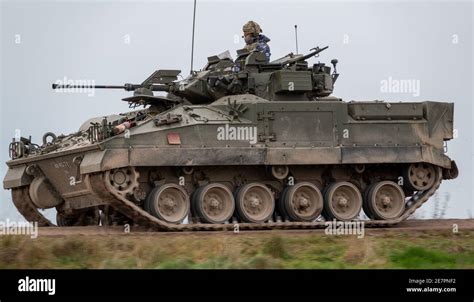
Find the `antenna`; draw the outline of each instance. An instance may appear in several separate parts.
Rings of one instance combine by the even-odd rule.
[[[296,23],[294,26],[295,30],[295,34],[296,50],[296,54],[298,54],[298,37],[297,26]]]
[[[196,0],[194,0],[194,4],[193,19],[192,36],[192,44],[191,57],[191,61],[190,74],[192,74],[193,68],[193,64],[194,46],[194,41],[195,25],[196,7]]]

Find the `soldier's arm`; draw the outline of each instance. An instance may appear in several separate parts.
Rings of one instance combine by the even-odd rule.
[[[264,53],[266,58],[266,62],[267,64],[270,60],[271,53],[270,52],[270,47],[265,43],[258,43],[256,49],[256,50]]]

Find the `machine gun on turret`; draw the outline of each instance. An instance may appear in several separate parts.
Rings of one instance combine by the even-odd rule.
[[[325,50],[330,46],[328,46],[321,48],[317,47],[315,48],[311,48],[312,52],[302,56],[294,56],[286,60],[281,63],[283,66],[297,63],[303,61],[304,61],[314,56],[318,57],[317,56],[323,51]]]

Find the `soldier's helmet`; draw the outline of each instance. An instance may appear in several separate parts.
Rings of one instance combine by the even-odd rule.
[[[254,21],[249,21],[245,24],[244,24],[242,29],[244,33],[245,34],[249,33],[256,37],[257,36],[262,32],[262,30],[258,23]]]

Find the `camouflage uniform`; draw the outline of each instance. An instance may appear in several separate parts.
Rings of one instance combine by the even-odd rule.
[[[264,53],[266,58],[266,64],[270,61],[271,52],[270,54],[270,48],[267,43],[271,40],[266,36],[261,33],[262,31],[260,27],[257,23],[253,21],[248,21],[243,27],[244,36],[246,43],[245,49],[249,51],[253,51],[255,50]],[[249,35],[249,37],[245,36]]]
[[[270,48],[268,44],[266,43],[270,41],[270,39],[263,34],[259,34],[259,36],[254,38],[254,42],[250,44],[248,44],[244,47],[249,51],[252,51],[254,50],[265,53],[266,61],[267,64],[270,60],[270,55],[271,57]]]

